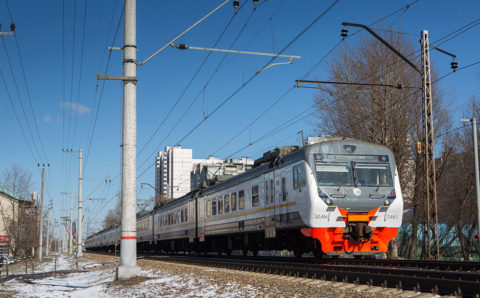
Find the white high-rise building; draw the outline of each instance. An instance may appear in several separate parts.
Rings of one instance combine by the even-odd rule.
[[[185,149],[180,146],[175,146],[173,147],[167,146],[163,152],[159,152],[156,159],[155,176],[156,195],[165,195],[167,200],[179,198],[190,191],[190,172],[192,168],[192,149]]]

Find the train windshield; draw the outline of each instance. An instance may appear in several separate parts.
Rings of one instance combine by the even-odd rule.
[[[353,173],[350,163],[324,163],[320,164],[316,164],[316,173],[317,181],[318,185],[331,186],[340,186],[338,185],[350,186],[354,185]]]
[[[358,186],[365,186],[382,187],[393,186],[393,183],[390,168],[388,164],[378,164],[374,163],[370,164],[359,163],[355,163],[355,172]]]

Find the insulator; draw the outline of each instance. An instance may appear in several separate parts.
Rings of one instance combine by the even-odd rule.
[[[189,47],[185,44],[178,44],[177,47],[178,49],[183,50],[187,49]]]
[[[258,0],[253,0],[254,8],[254,10],[257,8]]]
[[[341,33],[342,39],[343,39],[348,36],[348,30],[344,27],[341,31]]]
[[[455,72],[458,67],[458,63],[454,60],[451,62],[451,69]]]
[[[12,32],[15,31],[15,25],[13,22],[10,27],[10,29]]]
[[[237,0],[236,0],[233,2],[234,10],[235,8],[235,13],[237,13],[239,5],[239,1]]]

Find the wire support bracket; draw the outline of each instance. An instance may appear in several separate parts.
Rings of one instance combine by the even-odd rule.
[[[302,56],[291,55],[287,55],[272,53],[259,52],[247,51],[236,50],[222,49],[213,48],[201,47],[190,46],[185,44],[174,44],[173,42],[169,45],[180,50],[184,50],[188,49],[199,50],[214,52],[232,53],[237,54],[255,55],[262,56],[276,57],[289,58],[289,61],[285,62],[272,63],[266,66],[261,69],[256,71],[256,75],[257,74],[264,70],[273,66],[279,65],[292,64],[294,59],[300,59]]]
[[[100,74],[98,71],[97,76],[97,80],[117,80],[128,81],[132,81],[137,82],[138,80],[136,76],[100,76]]]

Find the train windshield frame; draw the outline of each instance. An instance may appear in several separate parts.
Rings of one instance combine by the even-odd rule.
[[[377,187],[393,187],[393,181],[391,172],[390,167],[388,163],[355,163],[355,167],[354,169],[358,186]]]
[[[389,163],[389,159],[387,155],[356,155],[334,154],[313,154],[317,185],[320,186],[344,186],[367,187],[393,187],[393,181],[391,169]]]
[[[316,163],[315,165],[317,184],[321,186],[336,186],[340,185],[345,186],[354,186],[354,180],[352,168],[350,163],[335,163]]]

